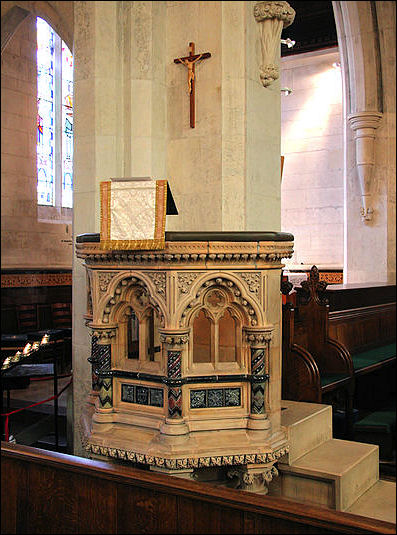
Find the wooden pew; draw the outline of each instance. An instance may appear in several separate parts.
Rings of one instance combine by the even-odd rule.
[[[323,508],[293,502],[285,499],[260,495],[166,475],[132,467],[128,465],[107,463],[2,442],[1,528],[3,534],[18,533],[108,533],[213,533],[263,534],[268,533],[374,533],[395,534],[395,524]]]
[[[308,281],[303,282],[296,295],[296,306],[287,302],[283,307],[283,398],[299,401],[326,402],[327,395],[343,390],[346,402],[347,426],[348,435],[352,435],[352,405],[358,378],[363,375],[376,372],[395,363],[396,358],[395,341],[395,285],[393,302],[393,288],[386,292],[383,286],[379,286],[381,298],[388,302],[376,305],[376,287],[359,295],[357,285],[351,285],[352,295],[348,296],[346,285],[341,290],[346,293],[343,299],[337,293],[335,287],[326,288],[327,284],[319,280],[317,267],[313,265]],[[357,303],[356,308],[340,309],[343,300],[352,306]],[[335,310],[329,311],[330,296]],[[284,293],[288,293],[291,287],[285,286]],[[366,297],[371,304],[366,305]]]
[[[324,294],[327,284],[319,279],[318,269],[314,266],[311,270],[309,280],[302,283],[301,287],[297,289],[297,307],[289,302],[283,305],[283,328],[282,397],[287,400],[302,401],[332,404],[333,398],[337,397],[341,398],[348,417],[346,424],[346,434],[351,433],[354,384],[353,377],[353,366],[349,353],[339,341],[329,335],[328,318],[329,308]],[[287,286],[282,291],[287,294],[291,287]]]

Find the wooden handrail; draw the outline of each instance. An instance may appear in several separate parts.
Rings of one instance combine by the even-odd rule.
[[[126,489],[131,492],[132,500],[137,492],[145,491],[147,496],[153,493],[153,500],[158,500],[160,495],[176,497],[179,514],[185,521],[189,522],[183,509],[187,501],[196,503],[205,502],[207,508],[216,507],[216,514],[225,515],[232,509],[238,513],[258,515],[259,519],[277,519],[293,524],[295,533],[318,533],[334,531],[338,533],[377,533],[390,534],[395,533],[396,525],[391,523],[295,502],[282,498],[260,495],[197,482],[143,470],[124,465],[119,465],[42,450],[35,448],[2,442],[1,445],[3,486],[7,478],[7,470],[13,468],[13,461],[19,473],[23,465],[27,471],[40,467],[47,472],[56,473],[56,477],[51,477],[52,484],[59,484],[61,489],[65,487],[65,480],[70,481],[77,476],[80,485],[85,479],[113,482],[117,488],[125,496]],[[7,533],[3,528],[3,517],[11,511],[15,512],[19,504],[10,503],[7,492],[2,493],[2,533]],[[13,483],[19,487],[9,495],[16,497],[20,495],[18,488],[24,489],[28,496],[36,490],[27,488],[31,480],[17,478]],[[50,496],[53,501],[59,499],[59,493],[54,493]],[[192,519],[189,533],[196,533]],[[48,529],[51,529],[51,523],[60,519],[48,519]],[[208,516],[208,522],[214,521],[214,517]],[[34,518],[30,517],[30,521],[34,528]],[[248,528],[240,533],[251,533]],[[226,531],[211,531],[220,534]],[[76,525],[76,532],[86,533],[78,530]],[[164,531],[152,531],[160,534]],[[80,493],[82,487],[77,486]],[[315,526],[318,531],[312,531]],[[310,527],[307,532],[305,526]],[[98,488],[102,487],[99,481]]]

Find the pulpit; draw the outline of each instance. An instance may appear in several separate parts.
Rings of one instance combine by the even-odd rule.
[[[228,467],[229,477],[238,476],[241,488],[266,490],[265,483],[271,480],[276,471],[273,465],[289,448],[280,424],[281,404],[281,304],[280,283],[282,259],[292,255],[293,238],[291,234],[271,232],[166,232],[164,250],[103,250],[98,233],[76,236],[77,257],[83,259],[87,274],[87,311],[85,319],[92,335],[90,362],[92,367],[92,391],[81,420],[82,440],[89,455],[108,457],[148,465],[153,469],[183,476],[210,467]]]

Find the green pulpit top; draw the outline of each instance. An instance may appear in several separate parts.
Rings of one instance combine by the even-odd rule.
[[[195,232],[191,231],[181,232],[165,232],[165,242],[203,242],[205,241],[212,242],[288,242],[294,240],[294,236],[289,233],[270,231],[211,231]],[[100,233],[84,233],[76,236],[76,243],[96,243],[100,242]]]

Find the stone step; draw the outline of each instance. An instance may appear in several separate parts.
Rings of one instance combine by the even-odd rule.
[[[283,497],[303,502],[324,506],[341,511],[345,511],[379,480],[379,451],[378,446],[367,444],[336,439],[330,439],[294,461],[289,463],[279,462],[278,467],[280,474],[280,492]]]
[[[379,480],[350,506],[346,511],[350,513],[394,523],[396,522],[396,483],[393,481],[389,481]]]
[[[282,400],[281,405],[282,409],[281,414],[281,425],[285,428],[290,446],[289,453],[283,459],[283,463],[290,464],[294,462],[304,455],[331,439],[332,439],[332,407],[329,405]]]

